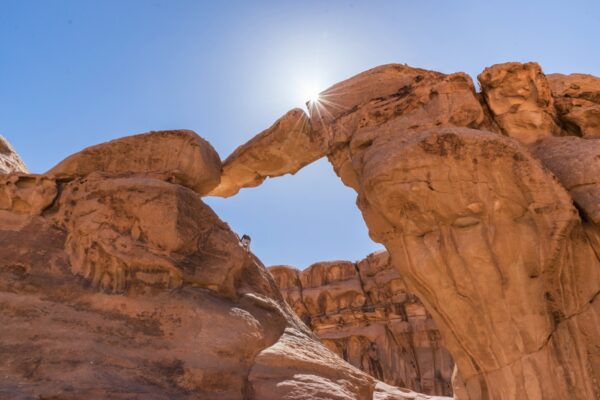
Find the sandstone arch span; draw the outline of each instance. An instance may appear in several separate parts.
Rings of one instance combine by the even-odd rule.
[[[477,93],[470,77],[463,73],[448,75],[401,65],[385,65],[362,73],[322,92],[320,102],[309,104],[309,116],[296,109],[283,116],[273,126],[236,150],[224,163],[222,183],[210,194],[228,196],[242,188],[256,186],[267,178],[293,172],[318,158],[327,156],[343,183],[357,191],[357,202],[373,239],[384,244],[410,287],[430,309],[458,366],[454,392],[458,399],[600,399],[600,279],[597,174],[600,156],[597,114],[600,106],[600,79],[587,75],[545,75],[536,63],[508,63],[489,67],[478,76],[482,91]]]

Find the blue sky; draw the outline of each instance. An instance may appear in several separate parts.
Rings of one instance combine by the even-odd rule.
[[[33,172],[43,172],[68,155],[87,146],[129,134],[153,130],[184,128],[192,129],[210,141],[223,158],[292,107],[303,106],[307,87],[314,86],[320,89],[379,64],[397,62],[447,72],[464,71],[474,76],[487,66],[504,61],[538,61],[546,72],[582,72],[600,75],[600,2],[594,1],[274,1],[135,1],[131,0],[15,1],[0,0],[0,132],[10,140]],[[318,260],[359,259],[381,246],[370,241],[351,190],[342,186],[327,162],[322,160],[294,175],[272,180],[255,189],[248,189],[231,199],[205,199],[235,231],[253,236],[253,250],[267,265],[288,264],[303,268]]]

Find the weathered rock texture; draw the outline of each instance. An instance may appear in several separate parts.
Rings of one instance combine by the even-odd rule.
[[[426,399],[416,393],[386,386],[342,360],[322,345],[287,306],[270,275],[258,259],[241,247],[237,237],[190,188],[162,180],[170,171],[168,165],[177,165],[177,181],[198,190],[198,183],[211,180],[212,169],[202,167],[206,149],[193,144],[204,143],[186,132],[186,144],[175,142],[175,149],[163,148],[153,141],[163,134],[150,135],[147,142],[139,142],[140,159],[121,161],[114,148],[125,142],[125,150],[140,137],[129,138],[96,147],[94,151],[76,155],[52,171],[68,171],[58,177],[54,175],[11,174],[0,177],[0,399],[214,399],[265,400],[286,399]],[[84,167],[83,158],[93,163]],[[85,173],[72,166],[80,164]],[[179,160],[174,153],[186,155]],[[208,177],[194,175],[205,172]]]
[[[539,65],[535,63],[509,63],[496,65],[485,69],[478,77],[486,101],[496,121],[504,134],[516,138],[525,143],[531,143],[543,137],[559,133],[560,129],[556,123],[556,112],[549,84]]]
[[[67,177],[82,177],[94,172],[102,172],[111,176],[118,176],[123,174],[149,177],[163,180],[188,187],[201,195],[205,195],[220,183],[221,163],[219,156],[210,144],[192,131],[188,130],[176,130],[174,131],[157,131],[125,137],[90,147],[65,159],[47,172],[60,178]]]
[[[533,148],[534,154],[542,161],[545,166],[551,170],[561,183],[569,192],[583,216],[596,224],[600,224],[600,139],[586,139],[570,136],[568,137],[550,137],[536,144]]]
[[[216,196],[229,197],[237,193],[241,188],[258,186],[268,177],[274,177],[296,172],[304,166],[314,161],[322,156],[318,145],[313,135],[309,119],[301,109],[293,109],[283,116],[270,127],[239,148],[224,161],[220,184],[210,194]]]
[[[600,78],[589,75],[581,74],[561,75],[563,74],[551,74],[547,76],[552,93],[555,98],[555,105],[561,121],[565,129],[571,134],[588,138],[600,138]]]
[[[27,172],[27,168],[19,156],[9,142],[0,134],[0,174],[7,174],[13,172]]]
[[[540,140],[565,135],[594,136],[595,78],[553,76],[551,85],[537,64],[508,63],[487,68],[479,77],[483,93],[476,93],[469,77],[463,74],[446,75],[400,65],[379,66],[333,86],[321,94],[323,101],[310,107],[311,123],[323,156],[327,156],[344,183],[357,191],[357,202],[373,239],[384,244],[411,291],[418,295],[433,317],[458,367],[455,395],[463,399],[600,399],[600,229],[596,223],[595,177],[585,172],[577,157],[592,160],[596,144],[564,144],[569,153],[563,161],[552,144],[536,143]],[[563,100],[572,103],[573,107],[560,105]]]
[[[416,296],[408,291],[398,271],[390,264],[388,252],[383,251],[371,255],[357,263],[342,261],[317,263],[302,271],[286,266],[278,266],[269,268],[285,299],[299,316],[312,329],[328,348],[352,364],[376,378],[394,386],[409,387],[421,392],[434,395],[452,395],[451,378],[454,363],[447,350],[442,346],[439,333],[432,319]]]

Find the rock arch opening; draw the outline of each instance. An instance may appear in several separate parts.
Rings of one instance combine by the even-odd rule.
[[[600,394],[597,384],[600,369],[599,340],[600,288],[599,231],[594,218],[598,199],[596,171],[600,151],[597,114],[600,79],[582,74],[546,76],[536,63],[507,63],[489,67],[478,76],[481,92],[476,92],[471,78],[464,73],[444,74],[401,65],[385,65],[362,73],[323,91],[319,105],[310,107],[310,117],[295,109],[232,154],[225,163],[223,184],[231,194],[243,187],[257,186],[267,176],[279,176],[326,156],[345,185],[353,188],[372,239],[386,246],[393,263],[434,316],[444,340],[457,363],[459,373],[453,383],[457,399],[512,399],[597,398]],[[268,154],[280,162],[276,168],[250,154]],[[240,173],[243,169],[252,171],[251,177]],[[583,168],[582,159],[592,166]]]

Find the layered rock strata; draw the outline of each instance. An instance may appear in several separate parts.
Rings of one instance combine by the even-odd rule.
[[[600,250],[596,211],[595,178],[584,173],[577,157],[592,157],[594,145],[597,78],[580,75],[546,77],[537,63],[509,63],[492,66],[479,75],[481,93],[477,93],[469,76],[461,73],[447,75],[401,65],[387,65],[371,69],[321,92],[321,101],[309,105],[312,133],[344,184],[356,190],[358,204],[373,240],[384,244],[407,284],[408,289],[418,295],[435,320],[444,342],[458,366],[454,394],[459,399],[600,399]],[[552,143],[544,141],[571,135],[581,136],[588,145]],[[556,146],[569,149],[568,160],[561,160]],[[305,159],[301,150],[292,150],[287,156],[292,159]]]
[[[325,262],[317,263],[302,271],[286,266],[276,266],[269,269],[287,302],[328,348],[353,365],[378,379],[395,386],[408,387],[427,394],[452,396],[451,379],[454,364],[447,350],[443,347],[439,333],[431,317],[417,297],[408,291],[399,273],[390,263],[388,252],[382,251],[355,263],[346,261]]]
[[[0,176],[0,399],[224,399],[241,400],[298,399],[381,400],[429,398],[407,390],[390,387],[351,366],[324,347],[286,305],[274,281],[257,258],[239,245],[239,239],[198,196],[218,184],[212,173],[221,166],[210,146],[192,132],[181,133],[176,131],[155,133],[110,142],[72,156],[44,176],[16,173]],[[122,160],[133,142],[140,148],[133,160]]]

